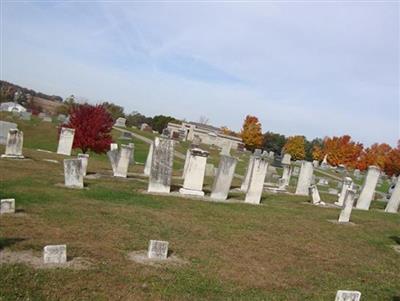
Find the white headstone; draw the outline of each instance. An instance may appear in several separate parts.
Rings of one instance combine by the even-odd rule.
[[[193,148],[195,149],[191,149],[189,162],[185,176],[183,187],[178,191],[182,194],[196,195],[204,196],[204,192],[202,190],[203,185],[206,166],[207,162],[207,158],[209,154],[207,151],[202,150],[198,148]]]
[[[281,162],[282,165],[290,165],[291,163],[291,155],[287,153],[285,154],[284,155],[282,159]]]
[[[232,148],[232,142],[227,140],[228,141],[224,141],[223,144],[220,154],[223,155],[230,156],[231,146]]]
[[[339,217],[338,222],[342,223],[346,223],[350,221],[350,218],[354,203],[355,199],[355,195],[356,191],[352,189],[347,189],[345,193],[345,197],[343,206]]]
[[[120,117],[118,118],[117,118],[114,126],[119,127],[126,127],[126,119],[124,118]]]
[[[15,213],[15,199],[1,199],[0,204],[0,214],[11,213]]]
[[[309,188],[309,192],[311,196],[311,198],[312,204],[316,205],[322,203],[321,200],[320,195],[318,189],[316,185],[311,185]]]
[[[144,170],[144,175],[148,176],[150,175],[152,159],[154,146],[154,142],[153,141],[150,145],[149,151],[146,160]]]
[[[361,299],[361,293],[357,291],[338,290],[336,296],[335,301],[360,301]]]
[[[116,143],[111,143],[110,146],[110,150],[118,150],[118,144]]]
[[[131,147],[132,150],[131,155],[130,161],[129,163],[131,164],[135,164],[135,159],[134,155],[135,151],[135,147],[134,143],[128,143],[128,146]]]
[[[10,128],[11,129],[17,129],[17,125],[18,124],[5,121],[0,121],[0,144],[5,145],[6,145],[7,140]]]
[[[168,253],[168,247],[169,243],[166,241],[150,240],[149,246],[148,249],[148,258],[153,259],[161,259],[159,260],[167,259]]]
[[[264,186],[265,179],[268,167],[268,162],[267,157],[261,156],[255,156],[248,187],[245,198],[246,203],[258,204],[260,203],[263,190]]]
[[[334,203],[339,206],[343,206],[345,197],[346,197],[346,191],[353,188],[353,183],[352,178],[349,177],[345,177],[343,181],[342,189],[341,190],[340,195],[337,202]]]
[[[314,168],[318,168],[319,166],[319,161],[317,160],[313,160],[313,166]]]
[[[301,166],[300,174],[298,180],[296,189],[295,194],[298,195],[306,195],[306,197],[309,193],[309,188],[311,184],[313,175],[313,166],[311,162],[304,161]]]
[[[375,166],[369,166],[367,175],[362,189],[359,198],[358,197],[356,208],[359,209],[365,210],[369,210],[370,204],[373,199],[375,191],[376,186],[380,175],[380,171],[379,167]]]
[[[182,176],[183,180],[185,177],[185,176],[189,162],[190,158],[190,149],[187,149],[186,154],[184,165]]]
[[[250,156],[247,169],[241,186],[241,191],[246,192],[247,192],[253,167],[254,164],[254,160],[255,156],[260,156],[262,152],[260,149],[256,149],[252,155]]]
[[[11,158],[24,158],[23,153],[22,155],[23,141],[23,132],[18,130],[19,129],[10,129],[7,138],[5,153],[2,157]]]
[[[79,188],[83,188],[84,186],[83,182],[82,163],[81,159],[64,159],[64,168],[65,186],[68,187]]]
[[[69,156],[71,155],[72,148],[74,139],[75,129],[67,128],[61,128],[57,153]]]
[[[67,259],[67,249],[66,245],[49,245],[44,247],[43,256],[45,265],[46,264],[61,264],[66,263]]]
[[[114,149],[107,152],[107,155],[110,161],[112,167],[113,173],[113,175],[115,175],[118,162],[119,158],[119,154],[118,149]]]
[[[385,209],[385,212],[393,213],[397,213],[399,211],[400,203],[400,176],[399,176],[395,187],[389,200],[387,205]]]
[[[128,171],[133,149],[130,146],[126,145],[120,145],[120,148],[114,174],[115,177],[121,177],[126,178],[127,176]]]
[[[219,165],[217,171],[216,176],[213,183],[211,195],[211,198],[219,200],[226,200],[230,189],[231,183],[233,179],[236,166],[237,162],[237,159],[229,156],[221,155]]]
[[[169,193],[171,183],[173,168],[174,142],[173,140],[166,138],[160,138],[156,137],[154,142],[150,173],[149,179],[148,192]]]
[[[87,174],[87,165],[88,167],[89,154],[78,154],[78,160],[79,158],[82,162],[82,172],[83,176],[86,176]]]

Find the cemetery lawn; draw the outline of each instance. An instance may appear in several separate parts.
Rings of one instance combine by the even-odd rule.
[[[128,180],[112,178],[110,165],[105,155],[91,154],[87,174],[102,174],[98,179],[85,179],[86,188],[82,190],[67,189],[60,186],[64,179],[62,161],[65,157],[54,153],[38,152],[35,148],[55,147],[57,143],[51,140],[55,137],[52,133],[24,130],[24,154],[29,160],[0,159],[0,198],[16,198],[17,214],[0,216],[0,251],[20,252],[30,250],[38,257],[42,256],[43,246],[51,244],[67,244],[68,258],[84,257],[92,263],[89,270],[60,269],[37,269],[22,263],[0,265],[0,300],[228,300],[333,300],[337,289],[358,290],[362,292],[362,300],[400,300],[400,254],[395,251],[394,246],[400,247],[400,214],[386,214],[378,209],[383,208],[382,202],[372,202],[374,210],[366,211],[353,210],[352,216],[353,226],[329,223],[338,218],[339,210],[316,207],[304,203],[308,198],[288,195],[264,194],[260,206],[237,203],[215,203],[173,196],[156,196],[143,193],[147,187],[147,180],[139,175],[143,169],[142,165],[131,166]],[[150,239],[167,240],[172,254],[188,263],[180,265],[148,266],[128,260],[128,252],[146,250]],[[144,162],[147,148],[135,140],[137,161]],[[172,189],[178,191],[181,180],[175,176]],[[205,191],[209,192],[212,178],[205,178]],[[334,196],[322,195],[323,199],[329,202],[335,201]],[[55,131],[56,124],[39,123],[37,129],[45,124]],[[244,199],[243,193],[235,193],[231,198]],[[50,137],[34,143],[39,135]],[[60,163],[47,162],[43,159],[56,160]],[[235,179],[234,186],[240,185],[240,181]],[[0,146],[0,153],[4,153],[4,146]]]

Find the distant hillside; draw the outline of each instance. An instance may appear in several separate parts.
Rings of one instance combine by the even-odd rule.
[[[0,81],[0,102],[16,102],[24,106],[28,109],[35,113],[38,112],[45,112],[51,114],[56,114],[58,109],[62,104],[63,99],[59,96],[53,95],[48,95],[41,92],[37,92],[34,90],[19,86],[15,84],[4,81]]]

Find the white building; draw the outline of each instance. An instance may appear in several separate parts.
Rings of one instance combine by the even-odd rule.
[[[209,145],[213,145],[217,146],[221,148],[230,143],[232,149],[237,149],[239,144],[243,144],[241,138],[221,133],[220,129],[215,127],[192,122],[188,123],[183,122],[182,124],[178,124],[170,122],[167,127],[168,131],[169,131],[172,138],[177,138],[184,141],[192,141],[196,138],[200,139],[203,144]]]
[[[21,112],[25,112],[28,110],[21,105],[17,103],[11,102],[0,103],[0,111],[16,112],[21,113]]]

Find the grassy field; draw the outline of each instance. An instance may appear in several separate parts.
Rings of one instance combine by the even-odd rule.
[[[107,176],[97,179],[85,179],[86,189],[72,190],[56,186],[63,181],[62,155],[39,152],[35,148],[55,147],[54,136],[46,133],[41,143],[34,144],[38,131],[24,130],[25,146],[24,153],[29,160],[17,161],[0,159],[1,181],[0,194],[2,198],[15,198],[19,216],[0,216],[0,250],[22,251],[31,250],[40,257],[43,245],[67,243],[69,259],[82,256],[93,262],[89,270],[59,269],[38,269],[22,264],[0,264],[0,300],[333,300],[337,289],[350,289],[362,291],[362,300],[400,300],[400,254],[395,252],[393,245],[400,246],[400,215],[386,214],[378,210],[362,211],[354,210],[352,216],[355,226],[336,225],[327,221],[338,218],[339,210],[316,207],[304,203],[308,198],[286,195],[264,194],[260,207],[238,203],[215,203],[171,196],[154,196],[143,193],[147,186],[142,177],[131,176],[127,179],[118,179]],[[167,265],[158,267],[139,264],[129,260],[127,254],[132,251],[145,250],[150,239],[169,240],[171,253],[189,262],[180,266]],[[89,173],[111,174],[109,163],[104,155],[90,156]],[[137,151],[137,161],[144,162],[147,147],[134,140]],[[178,191],[181,180],[174,179],[172,189]],[[205,191],[209,191],[212,179],[206,179]],[[142,166],[133,166],[130,171],[139,172]],[[59,164],[47,162],[42,159],[59,160]],[[374,202],[373,208],[383,208],[380,203]],[[242,193],[231,196],[243,200]],[[335,197],[327,195],[327,201],[334,201]],[[241,181],[235,180],[235,186]],[[1,145],[0,152],[5,152]]]

